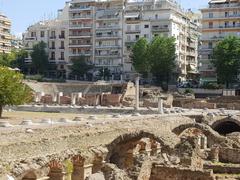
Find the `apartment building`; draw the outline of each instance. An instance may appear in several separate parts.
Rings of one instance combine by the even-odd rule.
[[[190,15],[182,9],[179,4],[172,0],[145,0],[141,1],[131,1],[127,2],[125,7],[124,38],[125,45],[124,50],[124,69],[128,79],[133,71],[132,64],[129,57],[131,47],[139,38],[144,37],[151,41],[155,36],[159,36],[176,37],[176,53],[177,57],[176,60],[177,68],[175,72],[175,76],[181,80],[185,80],[191,74],[196,74],[197,72],[198,49],[198,45],[199,33],[198,24],[194,22]]]
[[[218,41],[223,39],[227,36],[232,35],[240,36],[240,0],[210,0],[208,7],[201,9],[202,15],[202,39],[201,37],[202,44],[200,54],[201,54],[200,63],[200,71],[202,79],[208,81],[212,81],[216,80],[216,74],[213,66],[211,63],[211,59],[212,51]]]
[[[11,27],[11,21],[4,15],[0,13],[0,53],[8,53],[10,52],[12,48],[11,47],[11,41],[12,37],[10,33]]]
[[[69,42],[68,35],[68,29],[69,25],[68,24],[69,20],[68,15],[69,5],[67,2],[65,8],[58,11],[58,17],[53,20],[49,20],[41,21],[29,27],[23,35],[23,44],[25,48],[29,53],[29,57],[25,61],[26,64],[31,64],[32,60],[30,54],[32,51],[34,45],[42,41],[46,43],[47,47],[46,48],[49,58],[48,57],[49,63],[49,67],[47,76],[51,78],[64,78],[68,75],[69,69],[68,65],[69,61],[68,46]],[[31,66],[25,66],[28,67],[25,71],[31,74],[32,72]]]
[[[122,49],[123,45],[123,9],[124,1],[120,0],[105,1],[83,0],[73,0],[70,7],[69,12],[69,19],[70,23],[69,32],[69,59],[83,55],[89,63],[95,65],[94,76],[101,70],[107,68],[112,75],[112,79],[120,79],[120,77],[123,72],[123,53]]]

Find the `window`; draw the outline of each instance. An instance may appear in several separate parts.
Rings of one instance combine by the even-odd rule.
[[[61,38],[65,38],[65,31],[61,31],[60,39]]]
[[[43,38],[45,36],[45,32],[43,31],[41,31],[41,37]]]
[[[61,49],[64,49],[64,41],[61,41]]]
[[[55,60],[55,52],[51,52],[51,60]]]
[[[225,24],[224,22],[225,28],[229,27],[229,22],[225,22]]]
[[[135,25],[135,30],[140,30],[140,25]]]
[[[54,40],[51,44],[51,49],[55,49],[55,43]]]
[[[226,13],[225,11],[225,17],[228,17],[229,16],[227,11]]]
[[[55,38],[56,36],[55,35],[55,31],[51,31],[51,38]]]
[[[64,60],[64,52],[61,52],[61,60]]]
[[[209,42],[208,44],[208,48],[211,49],[212,49],[213,45],[212,42]]]
[[[213,28],[213,22],[209,22],[209,28]]]
[[[138,34],[137,36],[136,34],[135,39],[138,40],[140,36]]]
[[[211,55],[209,53],[208,55],[208,59],[211,59]]]
[[[131,25],[127,25],[127,30],[130,31],[131,29]]]
[[[149,28],[149,25],[144,25],[144,28]]]
[[[31,32],[31,37],[36,37],[36,32]]]
[[[234,18],[235,17],[236,17],[238,13],[236,12],[238,11],[233,11]]]
[[[236,22],[233,22],[233,27],[237,26],[236,25]]]
[[[131,36],[129,35],[127,35],[127,41],[131,41]]]
[[[158,19],[158,14],[155,14],[155,19]]]
[[[209,13],[209,18],[213,18],[213,13]]]
[[[145,39],[146,38],[149,38],[149,34],[144,34]]]

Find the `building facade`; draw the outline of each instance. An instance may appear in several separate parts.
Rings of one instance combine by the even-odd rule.
[[[12,37],[10,32],[11,28],[11,23],[10,19],[9,19],[4,15],[0,13],[0,53],[8,53],[10,52],[12,48],[11,41]]]
[[[127,2],[125,10],[124,37],[125,46],[124,50],[124,54],[125,70],[129,75],[133,70],[132,64],[129,57],[131,47],[139,38],[144,37],[150,41],[156,36],[160,36],[175,37],[176,41],[176,63],[177,67],[176,72],[176,76],[178,76],[180,80],[184,80],[188,77],[188,73],[197,73],[198,47],[199,32],[198,25],[189,15],[189,13],[185,12],[175,1],[169,0],[146,0],[134,2],[132,1]]]
[[[101,70],[108,69],[113,79],[120,79],[120,77],[123,72],[123,9],[124,4],[122,0],[102,1],[84,0],[80,1],[74,0],[71,3],[69,11],[69,19],[70,23],[69,32],[69,52],[70,50],[69,57],[70,61],[74,57],[83,55],[90,64],[94,65],[95,69],[94,71],[94,75],[97,75]]]
[[[84,55],[86,61],[93,66],[92,75],[96,79],[101,78],[100,75],[108,70],[110,74],[110,79],[118,80],[123,79],[131,79],[135,73],[130,58],[131,47],[139,38],[144,37],[150,41],[156,36],[176,37],[176,61],[177,67],[175,74],[182,80],[188,78],[188,74],[197,74],[198,46],[199,31],[198,24],[192,19],[193,13],[185,12],[174,0],[147,0],[138,2],[119,0],[72,0],[67,5],[62,12],[63,15],[54,20],[41,22],[29,27],[27,31],[24,35],[24,46],[31,51],[33,44],[40,41],[44,41],[48,44],[49,62],[58,64],[68,72],[72,64],[72,60]],[[63,30],[65,34],[65,38],[61,38],[56,34],[60,34]],[[68,78],[76,79],[71,77],[71,73],[67,73]],[[27,62],[31,63],[30,57]],[[64,48],[55,48],[60,46]]]
[[[216,74],[213,66],[211,63],[211,57],[213,49],[218,41],[223,39],[227,36],[232,35],[240,36],[240,0],[210,0],[207,8],[201,9],[202,15],[202,39],[201,37],[202,44],[200,54],[201,54],[200,63],[200,71],[202,79],[206,81],[216,81]]]
[[[68,54],[68,46],[69,42],[68,37],[68,12],[69,4],[67,3],[64,9],[60,10],[57,18],[53,20],[48,20],[39,22],[31,26],[27,30],[23,35],[23,44],[26,50],[28,51],[29,57],[25,59],[25,63],[30,65],[33,62],[30,55],[32,51],[34,45],[42,41],[47,45],[46,50],[48,54],[49,66],[47,77],[52,78],[66,78],[68,70],[68,65],[69,61]],[[26,66],[28,67],[25,71],[30,74],[35,72],[30,67]]]

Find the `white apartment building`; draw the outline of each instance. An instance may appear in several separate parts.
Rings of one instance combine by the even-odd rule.
[[[200,63],[200,71],[202,79],[206,81],[216,81],[216,74],[213,66],[211,63],[211,57],[212,51],[218,41],[222,39],[227,36],[232,35],[240,36],[240,0],[210,0],[208,7],[201,9],[202,15],[202,39],[201,37],[202,44],[200,54],[201,54]]]
[[[199,36],[198,29],[198,24],[191,19],[188,12],[187,14],[175,1],[171,0],[144,0],[142,1],[130,1],[126,3],[125,13],[124,32],[124,40],[125,44],[124,53],[124,70],[130,77],[133,70],[132,64],[129,57],[131,47],[139,38],[144,37],[150,41],[156,36],[165,36],[172,37],[172,36],[176,38],[176,56],[177,54],[176,62],[177,66],[176,75],[182,80],[186,79],[188,75],[197,73],[198,47],[198,40]],[[187,67],[191,67],[189,71]]]
[[[141,37],[145,37],[150,41],[155,36],[172,36],[176,38],[176,52],[177,56],[176,61],[177,66],[176,75],[183,80],[189,77],[188,75],[197,73],[198,45],[198,25],[192,18],[193,14],[187,13],[173,0],[150,0],[138,1],[110,0],[72,0],[66,6],[59,17],[54,20],[41,22],[29,27],[27,32],[24,35],[24,41],[25,47],[31,49],[34,43],[42,41],[48,43],[49,62],[60,65],[58,67],[59,70],[63,69],[69,73],[69,67],[72,63],[72,59],[84,56],[87,62],[95,67],[92,73],[93,77],[97,75],[106,68],[110,71],[113,79],[120,80],[121,78],[130,79],[135,72],[129,57],[131,46]],[[66,38],[59,38],[62,31]],[[76,78],[68,73],[69,78]],[[28,59],[29,64],[32,59]]]
[[[0,13],[0,53],[8,53],[10,52],[12,48],[11,45],[11,41],[12,37],[10,33],[11,27],[11,21],[7,18],[8,17]]]
[[[123,9],[124,1],[120,0],[103,1],[89,0],[72,0],[69,11],[69,19],[70,23],[69,32],[69,58],[71,59],[75,57],[83,55],[89,63],[95,65],[95,73],[102,69],[106,68],[110,70],[113,79],[120,79],[120,77],[123,72]]]
[[[52,68],[48,70],[47,76],[53,78],[65,78],[69,70],[68,69],[69,58],[68,49],[69,40],[68,39],[68,19],[69,21],[68,14],[69,4],[67,3],[63,10],[59,10],[57,19],[51,20],[41,21],[31,26],[27,30],[23,35],[23,44],[25,48],[29,53],[29,57],[25,61],[26,64],[31,64],[32,60],[30,54],[34,45],[42,41],[46,43],[47,47],[46,50],[49,55],[49,64]],[[30,66],[25,71],[31,74],[32,68],[31,70]]]

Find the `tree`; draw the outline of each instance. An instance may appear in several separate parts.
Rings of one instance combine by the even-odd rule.
[[[175,45],[175,39],[171,37],[172,38],[166,37],[158,36],[153,39],[153,40],[150,45],[150,47],[148,51],[148,58],[149,58],[152,65],[151,70],[151,71],[156,78],[157,82],[160,83],[164,83],[168,84],[171,76],[175,68],[175,63],[176,57],[175,50],[176,52]]]
[[[130,57],[134,67],[137,72],[144,75],[145,77],[150,71],[150,69],[151,65],[147,56],[147,53],[149,45],[147,40],[145,39],[147,38],[141,38],[133,45],[132,49],[132,53]]]
[[[29,87],[22,82],[23,78],[23,75],[18,72],[14,71],[7,67],[1,66],[0,67],[0,119],[2,116],[2,111],[4,106],[7,105],[19,105],[24,103],[29,102],[32,100],[31,91]]]
[[[16,68],[18,68],[23,71],[23,70],[25,67],[25,60],[28,56],[28,52],[22,49],[20,50],[15,52],[15,60],[11,61],[11,67]]]
[[[37,74],[42,74],[42,76],[48,67],[48,55],[45,50],[46,46],[46,44],[42,41],[38,43],[33,46],[33,50],[31,54],[32,62],[32,67],[36,70]]]
[[[240,38],[235,36],[231,36],[227,37],[216,45],[213,51],[213,58],[212,63],[216,69],[217,76],[219,84],[220,83],[225,83],[227,88],[229,87],[229,84],[233,82],[236,78],[239,72],[240,66]]]
[[[72,74],[76,76],[84,76],[89,70],[93,68],[91,64],[90,66],[86,61],[84,56],[82,56],[72,59],[72,63],[73,63],[71,67]]]
[[[12,50],[14,51],[12,51],[9,53],[0,53],[0,65],[5,66],[6,66],[10,67],[12,62],[16,59],[16,51]]]

